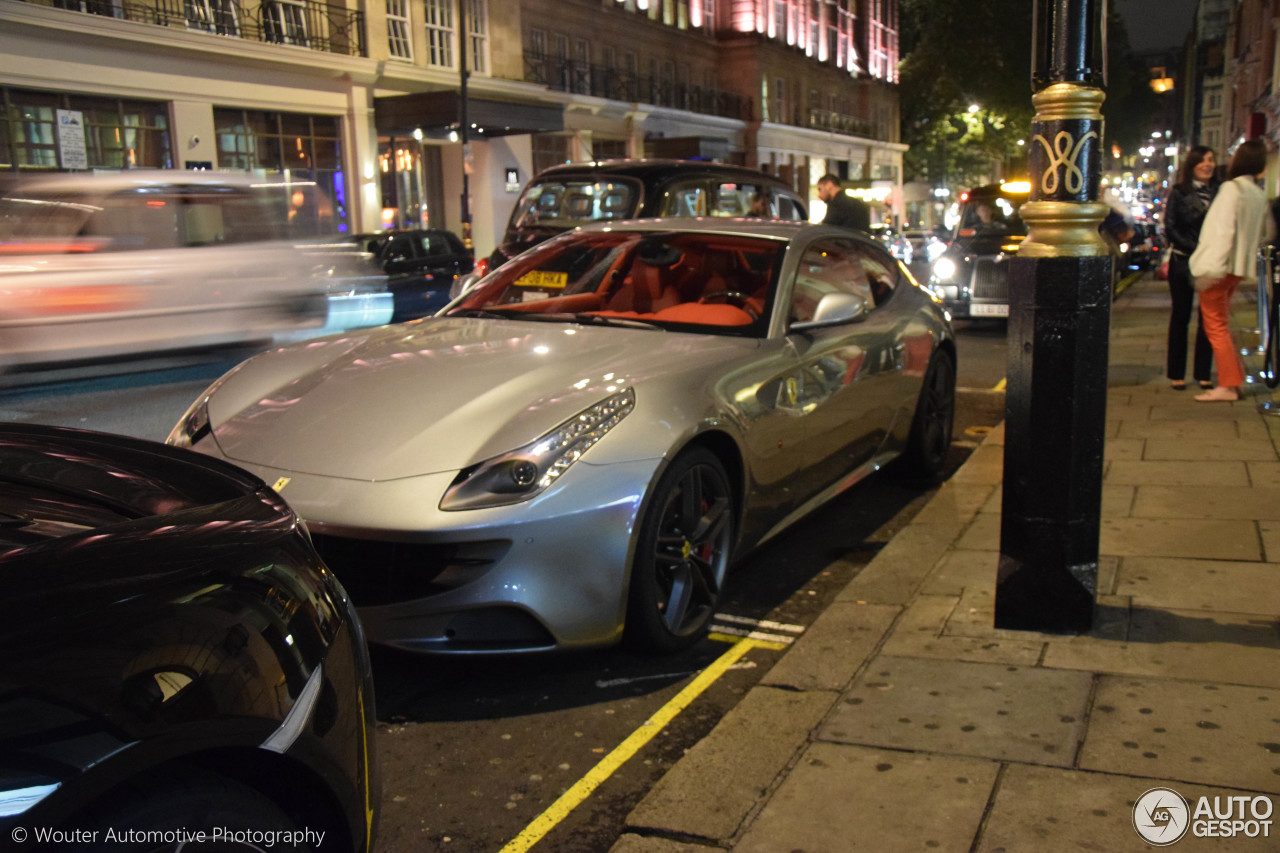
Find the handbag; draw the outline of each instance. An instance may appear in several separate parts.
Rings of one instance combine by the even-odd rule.
[[[1156,279],[1163,281],[1167,281],[1169,277],[1169,269],[1172,249],[1167,249],[1162,253],[1161,258],[1156,270]]]

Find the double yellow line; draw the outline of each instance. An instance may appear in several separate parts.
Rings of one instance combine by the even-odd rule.
[[[501,853],[523,853],[528,850],[569,815],[575,808],[583,802],[620,767],[641,749],[681,712],[747,653],[756,648],[780,649],[786,648],[785,644],[752,638],[745,638],[736,642],[722,655],[590,770],[587,774],[570,788],[501,850]]]

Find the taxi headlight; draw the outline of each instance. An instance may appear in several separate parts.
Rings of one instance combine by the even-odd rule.
[[[955,262],[950,258],[944,257],[937,260],[933,266],[933,273],[936,278],[941,281],[946,281],[951,279],[955,276],[957,269]]]
[[[629,387],[584,410],[529,444],[462,470],[448,489],[440,503],[440,510],[451,511],[497,507],[525,501],[546,490],[595,443],[634,409],[635,391]]]

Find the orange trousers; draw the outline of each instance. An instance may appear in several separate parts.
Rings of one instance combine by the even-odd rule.
[[[1238,388],[1244,384],[1245,376],[1242,362],[1230,326],[1230,301],[1241,279],[1234,275],[1228,275],[1218,280],[1207,289],[1199,292],[1200,306],[1205,332],[1211,345],[1218,372],[1218,385],[1223,387]]]

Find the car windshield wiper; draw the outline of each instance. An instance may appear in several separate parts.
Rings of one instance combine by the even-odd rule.
[[[666,331],[663,327],[653,322],[623,317],[616,317],[585,312],[578,312],[560,316],[571,317],[575,322],[592,325],[614,326],[630,328],[640,328],[653,330]]]
[[[458,308],[445,315],[447,317],[471,317],[489,319],[517,319],[521,318],[524,312],[506,312],[482,308]]]

